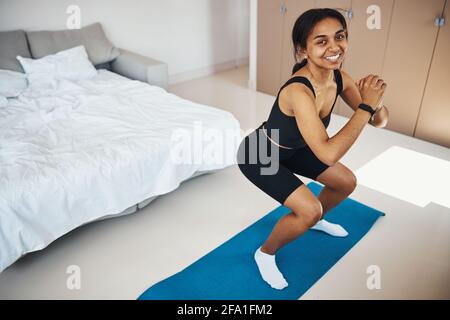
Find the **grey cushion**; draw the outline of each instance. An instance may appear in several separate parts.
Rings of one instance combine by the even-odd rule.
[[[114,72],[131,79],[138,80],[167,89],[168,87],[168,66],[166,63],[147,57],[122,49],[120,49],[120,56],[111,62],[111,70]]]
[[[16,58],[17,54],[23,57],[29,58],[31,57],[26,38],[25,31],[21,30],[12,31],[0,32],[0,69],[10,70],[20,72],[25,72]]]
[[[26,33],[32,57],[35,59],[41,58],[47,55],[56,53],[60,51],[75,47],[75,46],[84,45],[88,54],[90,61],[95,65],[108,62],[114,59],[120,54],[118,49],[114,47],[112,43],[107,39],[100,23],[95,23],[79,29],[75,29],[54,31],[32,31]]]

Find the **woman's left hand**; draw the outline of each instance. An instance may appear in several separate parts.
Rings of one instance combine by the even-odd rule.
[[[358,89],[361,93],[364,81],[367,77],[363,78],[362,78],[356,81],[355,83],[358,88]],[[373,107],[375,110],[380,111],[378,110],[382,107],[383,101],[382,97],[381,99],[377,105],[375,106],[370,106]]]
[[[370,120],[369,123],[375,127],[380,128],[382,128],[386,126],[388,122],[389,114],[388,109],[383,105],[383,100],[381,99],[379,103],[375,108],[376,112]],[[363,81],[366,78],[362,78],[358,80],[357,79],[356,84],[357,86],[360,91],[361,92]]]

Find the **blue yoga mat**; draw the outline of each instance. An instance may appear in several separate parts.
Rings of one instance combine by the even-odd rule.
[[[280,206],[262,218],[180,272],[154,285],[145,291],[138,299],[143,300],[187,300],[246,299],[250,300],[269,299],[298,299],[364,236],[383,213],[351,199],[347,198],[326,215],[326,220],[342,225],[350,234],[344,238],[333,237],[320,231],[310,230],[300,237],[279,250],[276,256],[277,265],[290,285],[282,290],[273,289],[263,281],[253,257],[255,251],[267,238],[278,219],[291,211],[286,207]],[[307,186],[317,197],[323,187],[311,181]]]

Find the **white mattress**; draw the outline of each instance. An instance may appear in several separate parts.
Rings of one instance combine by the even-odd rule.
[[[197,173],[219,170],[236,163],[235,155],[241,137],[227,134],[240,132],[239,121],[230,113],[213,107],[197,104],[168,93],[164,89],[137,81],[130,80],[105,70],[101,70],[95,79],[79,81],[60,81],[56,88],[36,89],[29,88],[17,99],[9,99],[9,105],[0,109],[0,272],[26,253],[42,249],[59,237],[83,224],[122,213],[127,209],[147,199],[151,199],[176,189],[181,183]],[[171,154],[175,146],[179,149],[180,145],[189,146],[194,160],[187,163],[175,162]],[[217,150],[219,144],[223,154],[220,161],[198,161],[206,150]],[[198,136],[200,124],[204,134],[210,128],[223,133],[221,143],[209,136]],[[172,140],[175,129],[183,129],[191,140]]]

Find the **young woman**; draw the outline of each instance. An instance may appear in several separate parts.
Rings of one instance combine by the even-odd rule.
[[[280,89],[268,119],[242,141],[238,150],[238,165],[243,174],[259,188],[292,211],[277,222],[268,238],[262,246],[256,250],[254,257],[262,278],[275,289],[284,289],[288,284],[276,265],[275,254],[283,246],[297,238],[310,228],[322,231],[334,236],[342,237],[348,234],[340,225],[330,223],[322,219],[326,213],[350,195],[357,185],[356,178],[352,171],[339,162],[354,143],[368,122],[377,127],[386,126],[388,116],[387,108],[379,106],[387,84],[376,75],[370,75],[355,83],[348,74],[339,68],[346,54],[348,33],[345,19],[338,11],[326,8],[307,10],[297,20],[293,28],[292,37],[296,61],[301,58],[301,62],[294,65],[292,77]],[[338,94],[355,111],[344,127],[335,135],[330,138],[326,131]],[[305,176],[321,183],[325,186],[317,198],[295,174]],[[270,151],[270,162],[276,161],[277,169],[275,173],[265,174],[262,169],[268,165],[259,158],[262,149]]]

